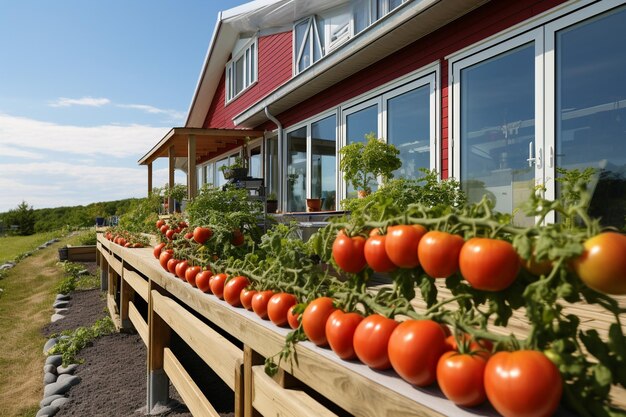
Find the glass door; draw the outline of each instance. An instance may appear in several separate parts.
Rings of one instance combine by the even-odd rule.
[[[534,31],[455,63],[454,70],[455,119],[454,124],[453,149],[455,161],[453,175],[459,180],[470,201],[477,202],[485,195],[494,203],[496,211],[512,213],[516,224],[525,225],[534,223],[534,219],[526,216],[519,211],[519,207],[533,191],[535,184],[544,182],[542,108],[543,104],[542,81],[536,77],[537,70],[543,66],[540,36],[540,32]]]

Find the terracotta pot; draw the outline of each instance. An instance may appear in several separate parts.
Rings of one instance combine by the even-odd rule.
[[[357,192],[358,198],[365,198],[370,193],[365,190],[358,190]]]
[[[278,203],[277,200],[267,200],[266,204],[267,212],[268,213],[274,213],[276,212],[278,207]]]
[[[319,198],[312,198],[310,199],[306,199],[307,212],[315,212],[320,211],[321,207],[322,200]]]

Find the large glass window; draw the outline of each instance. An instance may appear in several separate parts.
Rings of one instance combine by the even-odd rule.
[[[350,113],[345,117],[346,133],[346,145],[355,142],[365,142],[365,136],[369,134],[373,134],[378,138],[378,121],[379,107],[377,103],[351,113]],[[346,194],[348,198],[352,198],[356,197],[357,193],[352,184],[346,184]],[[374,183],[372,187],[372,191],[376,191],[377,187]]]
[[[431,116],[431,88],[429,84],[400,94],[387,100],[387,132],[386,137],[388,142],[396,146],[400,152],[399,156],[402,162],[402,167],[393,174],[397,177],[414,178],[422,176],[419,168],[430,168],[431,154],[431,125],[434,121]]]
[[[467,67],[461,70],[461,92],[460,133],[461,161],[460,180],[471,201],[479,201],[485,194],[493,201],[497,210],[510,213],[522,202],[526,200],[534,184],[535,170],[528,162],[529,149],[532,145],[535,135],[535,83],[534,68],[535,52],[534,43],[530,43]]]
[[[336,204],[336,118],[334,115],[311,124],[311,198],[322,198],[322,210],[335,210]]]
[[[278,149],[278,141],[277,137],[272,137],[267,139],[265,144],[266,148],[265,183],[267,195],[275,194],[278,199],[279,189],[279,179],[278,174],[279,170]]]
[[[320,59],[324,54],[324,39],[323,20],[317,16],[312,16],[299,22],[295,26],[295,47],[294,51],[295,55],[295,64],[296,73],[299,73]]]
[[[262,171],[262,164],[261,145],[259,144],[258,146],[254,146],[250,148],[249,155],[249,175],[253,178],[263,178]]]
[[[224,178],[223,171],[220,169],[224,166],[228,166],[229,164],[229,159],[227,156],[226,158],[219,160],[215,162],[215,184],[213,184],[217,187],[220,187],[226,184],[227,182],[228,181]]]
[[[623,50],[626,37],[626,8],[556,32],[556,166],[568,169],[583,169],[589,167],[597,170],[591,184],[593,195],[590,211],[593,216],[602,217],[602,224],[623,227],[626,215],[626,55]]]
[[[306,167],[307,159],[307,128],[303,127],[287,134],[287,211],[294,212],[301,212],[306,210],[306,179],[307,171]]]

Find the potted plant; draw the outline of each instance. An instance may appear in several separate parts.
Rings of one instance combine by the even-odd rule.
[[[373,133],[365,135],[366,142],[355,142],[345,146],[340,151],[340,168],[343,172],[344,180],[355,188],[361,197],[362,197],[372,192],[371,184],[376,184],[378,176],[382,178],[383,184],[393,177],[393,172],[401,167],[402,163],[398,156],[400,152],[394,145],[387,143],[382,139],[377,138]]]
[[[241,156],[235,156],[233,164],[220,167],[220,169],[223,173],[225,179],[230,179],[243,180],[247,178],[248,174],[248,144],[251,138],[247,137],[243,139],[242,147]]]
[[[187,186],[182,184],[175,184],[170,188],[166,183],[165,190],[165,195],[166,199],[173,199],[175,206],[176,210],[174,211],[180,212],[183,201],[187,195]]]
[[[266,209],[268,213],[274,213],[277,211],[278,205],[277,196],[275,192],[272,192],[267,195],[266,204]]]
[[[322,199],[320,198],[307,198],[306,200],[307,212],[316,212],[321,210]]]

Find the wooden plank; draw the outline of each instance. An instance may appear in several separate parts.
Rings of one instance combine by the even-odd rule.
[[[114,298],[111,294],[107,294],[107,306],[112,320],[115,326],[117,331],[119,331],[121,326],[120,318],[117,306]]]
[[[135,306],[131,301],[128,308],[129,312],[128,315],[130,320],[134,327],[146,346],[148,345],[149,339],[149,334],[148,325],[143,318]]]
[[[235,386],[234,393],[235,397],[234,412],[234,417],[243,417],[244,415],[245,400],[244,389],[245,385],[244,378],[244,366],[243,361],[235,370]]]
[[[253,405],[255,409],[265,416],[288,417],[336,417],[338,416],[316,401],[303,391],[287,389],[280,387],[272,378],[265,374],[263,366],[256,366],[252,368],[253,386]]]
[[[148,301],[149,293],[148,285],[148,281],[142,277],[134,271],[131,271],[125,268],[123,271],[124,275],[123,274],[124,279],[137,294],[146,301]]]
[[[170,327],[176,333],[201,357],[230,388],[234,391],[236,382],[235,371],[243,361],[243,352],[225,338],[198,319],[170,298],[153,291],[151,296],[153,301],[153,309]]]
[[[162,290],[151,282],[150,285],[150,293],[148,310],[149,340],[148,344],[149,348],[148,353],[148,367],[149,371],[157,370],[163,368],[163,350],[167,347],[169,347],[171,332],[170,328],[167,324],[158,314],[155,310],[155,301],[152,295],[155,294],[159,294]]]
[[[116,256],[112,254],[109,259],[109,263],[113,270],[120,276],[122,275],[123,269],[122,261],[116,258]]]
[[[248,346],[244,344],[244,366],[243,364],[244,380],[244,407],[243,412],[244,417],[254,417],[259,416],[259,413],[254,410],[252,402],[253,402],[253,377],[252,370],[253,366],[259,365],[263,364],[264,360],[263,357],[254,351]]]
[[[220,417],[218,413],[206,398],[201,391],[169,348],[165,348],[164,353],[164,368],[166,373],[187,407],[194,417]]]

